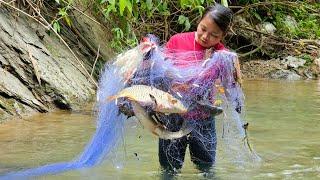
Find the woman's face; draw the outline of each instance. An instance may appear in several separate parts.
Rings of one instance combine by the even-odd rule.
[[[224,35],[224,33],[219,27],[209,16],[210,15],[206,15],[200,22],[197,27],[196,37],[196,41],[202,46],[206,48],[208,48],[212,47],[221,41]]]

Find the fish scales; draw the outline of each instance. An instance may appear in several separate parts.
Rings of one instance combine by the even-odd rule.
[[[176,139],[185,136],[191,132],[193,128],[191,125],[187,125],[186,121],[185,120],[180,130],[176,132],[169,131],[162,125],[153,120],[150,116],[144,109],[141,105],[134,101],[132,101],[132,106],[135,116],[140,122],[143,126],[143,127],[147,129],[153,134],[157,136],[162,139]]]
[[[111,97],[107,98],[110,100],[116,99],[121,97],[125,97],[132,101],[135,101],[144,106],[150,106],[152,107],[154,111],[166,113],[186,113],[187,111],[187,107],[179,100],[170,94],[166,92],[150,86],[142,85],[133,85],[122,90],[115,95]]]

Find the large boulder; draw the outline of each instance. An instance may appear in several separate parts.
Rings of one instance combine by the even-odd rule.
[[[96,87],[86,71],[90,70],[87,62],[85,62],[87,58],[77,51],[77,55],[81,61],[77,60],[74,56],[58,38],[52,32],[50,37],[45,31],[45,28],[35,22],[23,17],[13,18],[8,11],[4,9],[0,9],[0,121],[16,115],[29,114],[33,112],[46,112],[58,107],[64,109],[79,109],[84,103],[89,102],[94,95]]]
[[[275,79],[294,80],[301,80],[302,78],[301,76],[294,72],[289,70],[279,69],[281,70],[277,70],[270,72],[270,78]]]

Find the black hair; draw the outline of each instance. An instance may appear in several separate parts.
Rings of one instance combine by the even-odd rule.
[[[233,18],[233,14],[232,10],[218,3],[214,3],[216,4],[212,6],[206,8],[204,13],[201,18],[200,21],[205,17],[208,15],[211,19],[212,20],[218,25],[221,30],[225,33],[229,30],[229,27],[231,23]]]

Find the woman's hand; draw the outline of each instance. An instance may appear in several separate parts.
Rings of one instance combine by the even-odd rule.
[[[212,55],[214,51],[214,49],[212,48],[207,49],[205,51],[204,60],[209,59]]]
[[[117,102],[117,104],[116,104],[118,107],[120,112],[127,116],[127,118],[132,117],[130,116],[134,116],[134,113],[131,106],[130,102],[126,100],[123,97],[122,99],[120,98]]]
[[[150,51],[151,49],[156,48],[156,44],[152,42],[149,38],[145,37],[144,37],[140,43],[140,46],[139,44],[141,52],[144,54]]]

